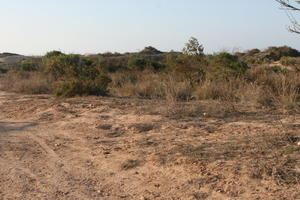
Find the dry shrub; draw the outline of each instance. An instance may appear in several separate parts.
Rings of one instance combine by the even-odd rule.
[[[20,71],[16,72],[12,71],[4,75],[0,80],[1,85],[1,89],[4,90],[14,92],[30,94],[44,94],[49,93],[52,91],[51,82],[51,78],[48,76],[40,72],[28,72]]]
[[[267,106],[274,105],[272,106],[280,107],[286,109],[299,109],[300,87],[300,74],[296,72],[290,72],[286,74],[281,73],[277,73],[267,70],[258,69],[251,74],[255,77],[257,84],[261,85],[263,89],[263,92],[260,98],[260,103]]]
[[[152,98],[162,98],[163,94],[163,90],[160,86],[161,80],[159,80],[160,77],[154,75],[156,74],[142,74],[142,72],[136,72],[132,74],[126,73],[118,73],[112,74],[111,79],[112,77],[112,83],[110,89],[111,93],[114,95],[123,97],[127,97]]]
[[[121,166],[121,169],[124,170],[129,170],[137,167],[141,165],[141,161],[140,160],[136,160],[128,159],[130,160],[126,160]]]
[[[205,118],[212,117],[223,118],[227,116],[235,114],[238,112],[236,108],[234,103],[229,102],[225,102],[213,101],[209,100],[211,101],[193,102],[176,102],[172,104],[168,104],[168,106],[165,106],[165,109],[160,109],[163,115],[164,115],[169,118],[174,119],[186,120],[188,118],[199,118],[203,117]]]
[[[239,85],[234,84],[232,80],[226,81],[227,80],[222,80],[214,81],[208,80],[198,87],[196,92],[195,92],[199,100],[211,99],[216,100],[225,100],[236,101],[237,99],[235,93],[237,92],[235,92],[239,86]]]
[[[254,178],[264,178],[269,177],[276,181],[277,184],[300,184],[300,172],[298,168],[299,160],[299,146],[295,145],[295,144],[299,139],[288,133],[284,133],[277,134],[272,134],[268,133],[260,136],[254,136],[249,138],[248,146],[246,144],[246,140],[243,146],[253,148],[250,153],[257,156],[252,158],[250,162],[251,169],[249,175]]]
[[[231,79],[211,80],[207,80],[202,84],[198,86],[193,95],[199,100],[216,100],[230,102],[234,102],[245,103],[249,105],[257,105],[259,96],[261,95],[262,91],[261,87],[259,85],[250,82],[243,78],[229,78]]]
[[[300,57],[282,57],[280,61],[281,64],[285,66],[300,66]]]
[[[261,106],[282,108],[287,109],[299,109],[299,102],[300,74],[297,72],[289,72],[285,73],[284,71],[274,72],[270,67],[262,66],[249,70],[246,75],[236,76],[229,76],[217,79],[205,79],[196,84],[192,84],[181,74],[175,72],[161,73],[154,73],[150,71],[139,72],[133,71],[112,74],[112,83],[109,89],[113,95],[125,97],[134,97],[152,99],[165,99],[169,104],[176,105],[177,101],[204,100],[216,100],[221,102],[234,103],[238,103],[250,106],[257,107]]]
[[[116,73],[111,75],[112,82],[110,90],[113,95],[124,97],[134,97],[152,99],[166,99],[170,101],[184,100],[188,100],[192,98],[192,88],[188,81],[184,80],[172,75],[159,73],[147,72],[132,72],[131,74],[125,73]]]
[[[185,100],[187,101],[192,99],[193,88],[190,84],[188,80],[176,78],[176,77],[171,75],[167,75],[164,79],[164,80],[162,84],[164,92],[165,99],[167,99],[169,103],[170,102],[175,102],[178,100]]]

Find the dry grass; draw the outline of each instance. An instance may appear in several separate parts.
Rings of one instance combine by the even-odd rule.
[[[156,183],[162,185],[157,192],[163,198],[168,198],[171,194],[174,198],[193,199],[250,199],[299,199],[300,157],[300,146],[296,145],[300,141],[299,130],[299,115],[289,114],[280,114],[276,111],[268,112],[264,110],[246,110],[242,113],[241,109],[233,104],[210,100],[198,102],[176,102],[170,111],[169,116],[176,119],[171,119],[159,113],[154,116],[140,113],[140,107],[146,107],[150,109],[159,107],[166,108],[167,101],[129,99],[125,98],[87,97],[56,101],[41,99],[33,95],[26,97],[32,99],[15,108],[16,102],[20,102],[18,94],[7,97],[9,102],[13,102],[2,106],[2,115],[11,119],[24,119],[28,116],[33,117],[50,110],[49,114],[54,114],[51,124],[58,123],[62,125],[52,132],[60,130],[64,133],[71,133],[68,135],[59,133],[51,139],[46,131],[37,131],[50,147],[56,144],[62,145],[55,148],[55,152],[62,156],[70,157],[70,152],[74,154],[74,158],[83,157],[74,164],[82,163],[79,169],[83,172],[98,172],[105,173],[95,177],[101,177],[90,184],[102,183],[114,188],[113,192],[117,193],[117,189],[124,190],[118,183],[128,179],[124,184],[130,186],[130,193],[140,179],[145,190],[153,191]],[[66,117],[66,109],[72,109],[72,118]],[[137,195],[132,199],[138,199],[145,194],[137,190]],[[43,122],[39,124],[46,130],[49,126]],[[34,109],[37,104],[42,106],[38,112]],[[83,152],[73,151],[76,146]],[[12,162],[10,168],[19,163]],[[34,181],[31,188],[37,188]],[[35,148],[31,151],[39,153]],[[114,181],[120,176],[120,181]],[[66,159],[68,162],[73,159]]]
[[[126,161],[121,165],[121,169],[125,170],[129,170],[137,167],[141,165],[141,161],[137,160],[134,160],[130,159]]]
[[[155,125],[156,124],[150,123],[135,123],[137,124],[133,124],[128,127],[132,129],[133,129],[138,132],[141,133],[150,131],[156,128]]]
[[[299,110],[300,76],[298,72],[291,72],[287,74],[273,72],[264,67],[258,67],[251,70],[248,75],[240,77],[230,77],[226,79],[219,79],[211,80],[207,79],[192,86],[190,82],[177,74],[168,73],[168,74],[161,73],[143,72],[139,72],[128,74],[120,73],[112,74],[112,78],[113,82],[110,89],[111,93],[116,96],[145,98],[150,99],[164,99],[171,105],[175,104],[179,101],[202,100],[216,100],[222,102],[238,103],[255,107],[259,107],[263,106],[268,107],[274,107],[284,109],[288,109]]]
[[[213,142],[213,141],[195,146],[189,145],[184,145],[176,147],[173,151],[178,152],[191,159],[191,162],[196,163],[204,163],[208,164],[219,160],[228,161],[226,162],[232,161],[237,162],[235,166],[240,166],[241,162],[248,172],[249,177],[257,179],[273,179],[278,185],[285,184],[300,184],[300,172],[299,168],[300,152],[300,147],[296,145],[300,138],[294,136],[288,133],[281,132],[283,133],[263,133],[251,135],[230,137],[225,141]]]
[[[222,101],[235,102],[245,103],[253,105],[257,105],[259,97],[262,93],[262,88],[258,85],[253,83],[249,83],[248,81],[243,78],[232,78],[228,80],[221,80],[215,81],[207,80],[196,89],[194,93],[197,99],[201,100],[205,100],[209,99]]]
[[[168,101],[187,100],[192,99],[192,88],[189,83],[185,80],[181,80],[175,76],[168,74],[161,74],[150,72],[136,72],[132,74],[116,73],[112,75],[112,84],[110,90],[113,95],[125,97],[134,97],[152,99],[167,99]]]
[[[0,79],[1,89],[7,91],[30,94],[44,94],[51,93],[52,91],[51,82],[52,82],[50,78],[44,74],[39,72],[12,72],[8,73]]]
[[[300,74],[296,72],[290,72],[289,74],[285,74],[270,72],[263,70],[259,69],[253,72],[253,76],[255,76],[256,80],[256,84],[261,85],[263,89],[263,93],[261,93],[260,99],[259,103],[266,105],[272,105],[281,108],[286,109],[290,109],[299,110],[300,86]]]
[[[300,73],[296,71],[286,72],[279,71],[279,72],[272,71],[271,66],[260,66],[252,68],[244,75],[238,77],[230,76],[220,79],[208,79],[203,78],[198,82],[193,82],[181,73],[177,73],[171,70],[162,72],[125,70],[110,74],[112,81],[109,87],[109,93],[115,96],[122,97],[134,97],[139,98],[165,100],[170,106],[172,111],[175,103],[196,100],[216,100],[226,104],[241,104],[250,106],[255,108],[260,107],[270,107],[279,109],[299,111],[300,109],[299,101],[300,97]],[[2,89],[9,91],[33,94],[52,93],[56,84],[49,75],[42,72],[11,71],[5,75],[0,79]],[[182,108],[174,108],[177,112]],[[86,89],[82,89],[84,94]]]

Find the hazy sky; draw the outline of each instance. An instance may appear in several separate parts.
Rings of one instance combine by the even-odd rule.
[[[56,49],[68,53],[96,53],[108,51],[116,51],[121,52],[142,50],[143,47],[151,45],[161,50],[167,51],[172,50],[181,50],[188,39],[192,36],[196,37],[204,46],[206,52],[215,52],[226,49],[230,51],[236,49],[245,50],[251,48],[265,48],[269,46],[288,45],[300,50],[300,35],[292,34],[287,31],[288,19],[275,0],[0,0],[0,52],[6,51],[29,55],[40,55],[50,50]]]

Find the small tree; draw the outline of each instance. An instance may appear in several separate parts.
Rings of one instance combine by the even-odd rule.
[[[64,55],[63,53],[59,51],[53,50],[54,51],[47,52],[45,56],[47,58],[49,58],[57,56]]]
[[[287,12],[288,16],[289,17],[292,24],[288,29],[292,32],[295,33],[300,34],[300,25],[299,23],[292,14],[291,11],[300,11],[300,6],[297,6],[297,4],[300,4],[300,1],[294,0],[292,1],[295,3],[291,3],[293,2],[289,0],[276,0],[282,7]]]
[[[200,45],[197,39],[193,37],[191,37],[189,41],[187,42],[189,43],[186,43],[184,48],[183,49],[183,53],[187,55],[196,56],[205,54],[203,53],[204,49],[203,45]]]

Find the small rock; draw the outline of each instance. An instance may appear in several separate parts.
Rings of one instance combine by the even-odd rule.
[[[64,165],[63,163],[59,163],[58,166],[59,167],[61,168],[65,166]]]
[[[297,145],[300,146],[300,142],[298,142]]]

